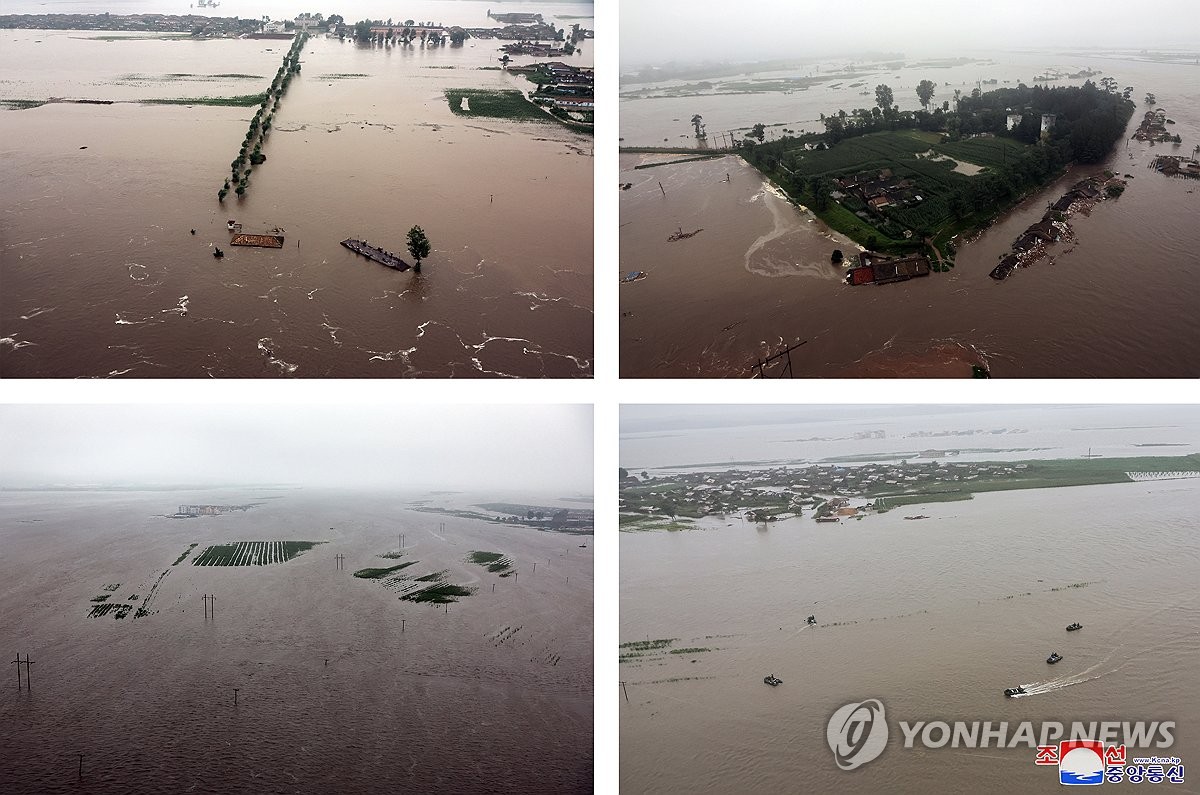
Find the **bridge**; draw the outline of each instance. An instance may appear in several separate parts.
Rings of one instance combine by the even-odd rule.
[[[1172,471],[1168,472],[1126,472],[1127,476],[1135,482],[1161,480],[1191,479],[1200,478],[1200,471]]]

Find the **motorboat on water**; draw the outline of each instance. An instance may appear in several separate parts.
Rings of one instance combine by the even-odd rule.
[[[1077,622],[1074,622],[1066,627],[1066,631],[1070,632],[1072,631],[1076,631],[1083,628],[1083,625]]]
[[[782,683],[782,680],[778,678],[773,675],[769,675],[764,678],[763,682],[773,687],[777,686]]]
[[[807,617],[806,621],[808,625],[815,625],[816,623],[815,615],[811,615]]]
[[[1020,695],[1027,694],[1023,686],[1017,686],[1019,687],[1005,689],[1004,693],[1006,697],[1014,697]]]
[[[1058,662],[1064,658],[1056,652],[1054,652],[1047,658],[1046,662],[1049,664],[1054,664]]]

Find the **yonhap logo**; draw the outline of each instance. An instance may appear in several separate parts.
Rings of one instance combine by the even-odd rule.
[[[887,744],[888,732],[883,704],[877,699],[869,699],[861,702],[844,705],[832,715],[827,726],[827,740],[839,768],[849,771],[873,760],[881,754]]]

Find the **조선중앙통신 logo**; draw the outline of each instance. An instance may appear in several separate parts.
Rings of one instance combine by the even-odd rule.
[[[878,699],[869,699],[861,702],[853,702],[838,709],[831,717],[827,726],[827,741],[834,754],[836,764],[843,770],[852,770],[878,757],[886,747],[888,735],[884,706]]]
[[[1103,783],[1120,783],[1124,781],[1135,784],[1145,781],[1156,784],[1165,781],[1172,783],[1184,783],[1184,767],[1178,757],[1156,757],[1134,758],[1127,766],[1126,745],[1104,745],[1101,741],[1091,740],[1062,741],[1057,745],[1038,745],[1035,761],[1037,765],[1057,765],[1061,785],[1099,785]]]

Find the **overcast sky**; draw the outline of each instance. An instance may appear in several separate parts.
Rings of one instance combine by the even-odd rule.
[[[913,417],[945,417],[955,415],[976,415],[985,424],[1012,420],[1014,415],[1020,415],[1025,423],[1035,417],[1049,426],[1067,428],[1073,425],[1158,425],[1185,424],[1195,426],[1200,420],[1200,408],[1194,406],[1096,405],[942,405],[932,404],[867,406],[859,405],[623,405],[620,411],[621,434],[631,434],[706,428],[724,428],[763,425],[853,421],[867,428],[882,421]]]
[[[671,61],[739,61],[838,55],[849,57],[867,50],[901,52],[911,56],[939,55],[952,58],[972,51],[1042,47],[1187,47],[1200,49],[1195,0],[1156,0],[1142,5],[1110,0],[1014,0],[979,2],[956,0],[856,0],[852,2],[815,2],[811,0],[757,0],[735,4],[684,0],[620,0],[620,63],[622,69]]]
[[[384,486],[389,488],[546,491],[555,494],[592,494],[593,481],[592,406],[427,406],[393,405],[310,406],[16,405],[0,405],[0,486],[82,483],[123,485],[292,483],[301,485]]]

